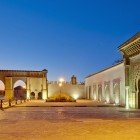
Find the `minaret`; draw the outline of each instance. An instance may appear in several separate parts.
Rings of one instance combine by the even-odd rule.
[[[71,78],[71,84],[76,85],[77,83],[77,78],[73,75]]]

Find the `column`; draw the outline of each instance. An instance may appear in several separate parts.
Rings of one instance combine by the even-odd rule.
[[[42,97],[44,100],[48,98],[47,87],[46,77],[45,77],[43,78],[42,79]]]
[[[25,98],[30,99],[30,92],[31,94],[30,87],[30,78],[27,78],[27,86],[26,87],[27,97]]]
[[[10,99],[14,98],[13,88],[12,81],[12,77],[5,77],[5,97],[6,99]]]
[[[38,95],[39,91],[37,90],[35,90],[34,94],[35,92],[35,99],[37,100],[38,99]]]
[[[125,102],[126,106],[126,109],[129,109],[129,73],[130,69],[129,71],[130,67],[130,62],[129,58],[125,58],[125,100],[126,104]]]
[[[126,96],[126,109],[129,109],[129,86],[126,86],[125,88],[126,94],[125,92]]]

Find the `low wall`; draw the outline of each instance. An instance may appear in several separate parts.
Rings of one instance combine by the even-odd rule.
[[[0,100],[0,109],[8,108],[25,102],[28,100]]]

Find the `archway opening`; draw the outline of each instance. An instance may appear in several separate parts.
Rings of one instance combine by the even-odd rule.
[[[30,99],[35,99],[35,94],[36,93],[32,92],[30,94]]]
[[[17,99],[26,99],[26,84],[21,80],[19,80],[15,82],[14,85],[14,98]]]
[[[120,102],[120,84],[118,83],[117,82],[114,86],[114,100],[115,104],[119,104]]]
[[[3,99],[5,95],[5,87],[4,83],[0,80],[0,99]]]
[[[39,92],[38,95],[38,99],[40,99],[41,101],[42,97],[42,92]]]

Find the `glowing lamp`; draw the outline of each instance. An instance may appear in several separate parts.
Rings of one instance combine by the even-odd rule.
[[[76,101],[79,97],[79,95],[78,94],[74,94],[73,97]]]

